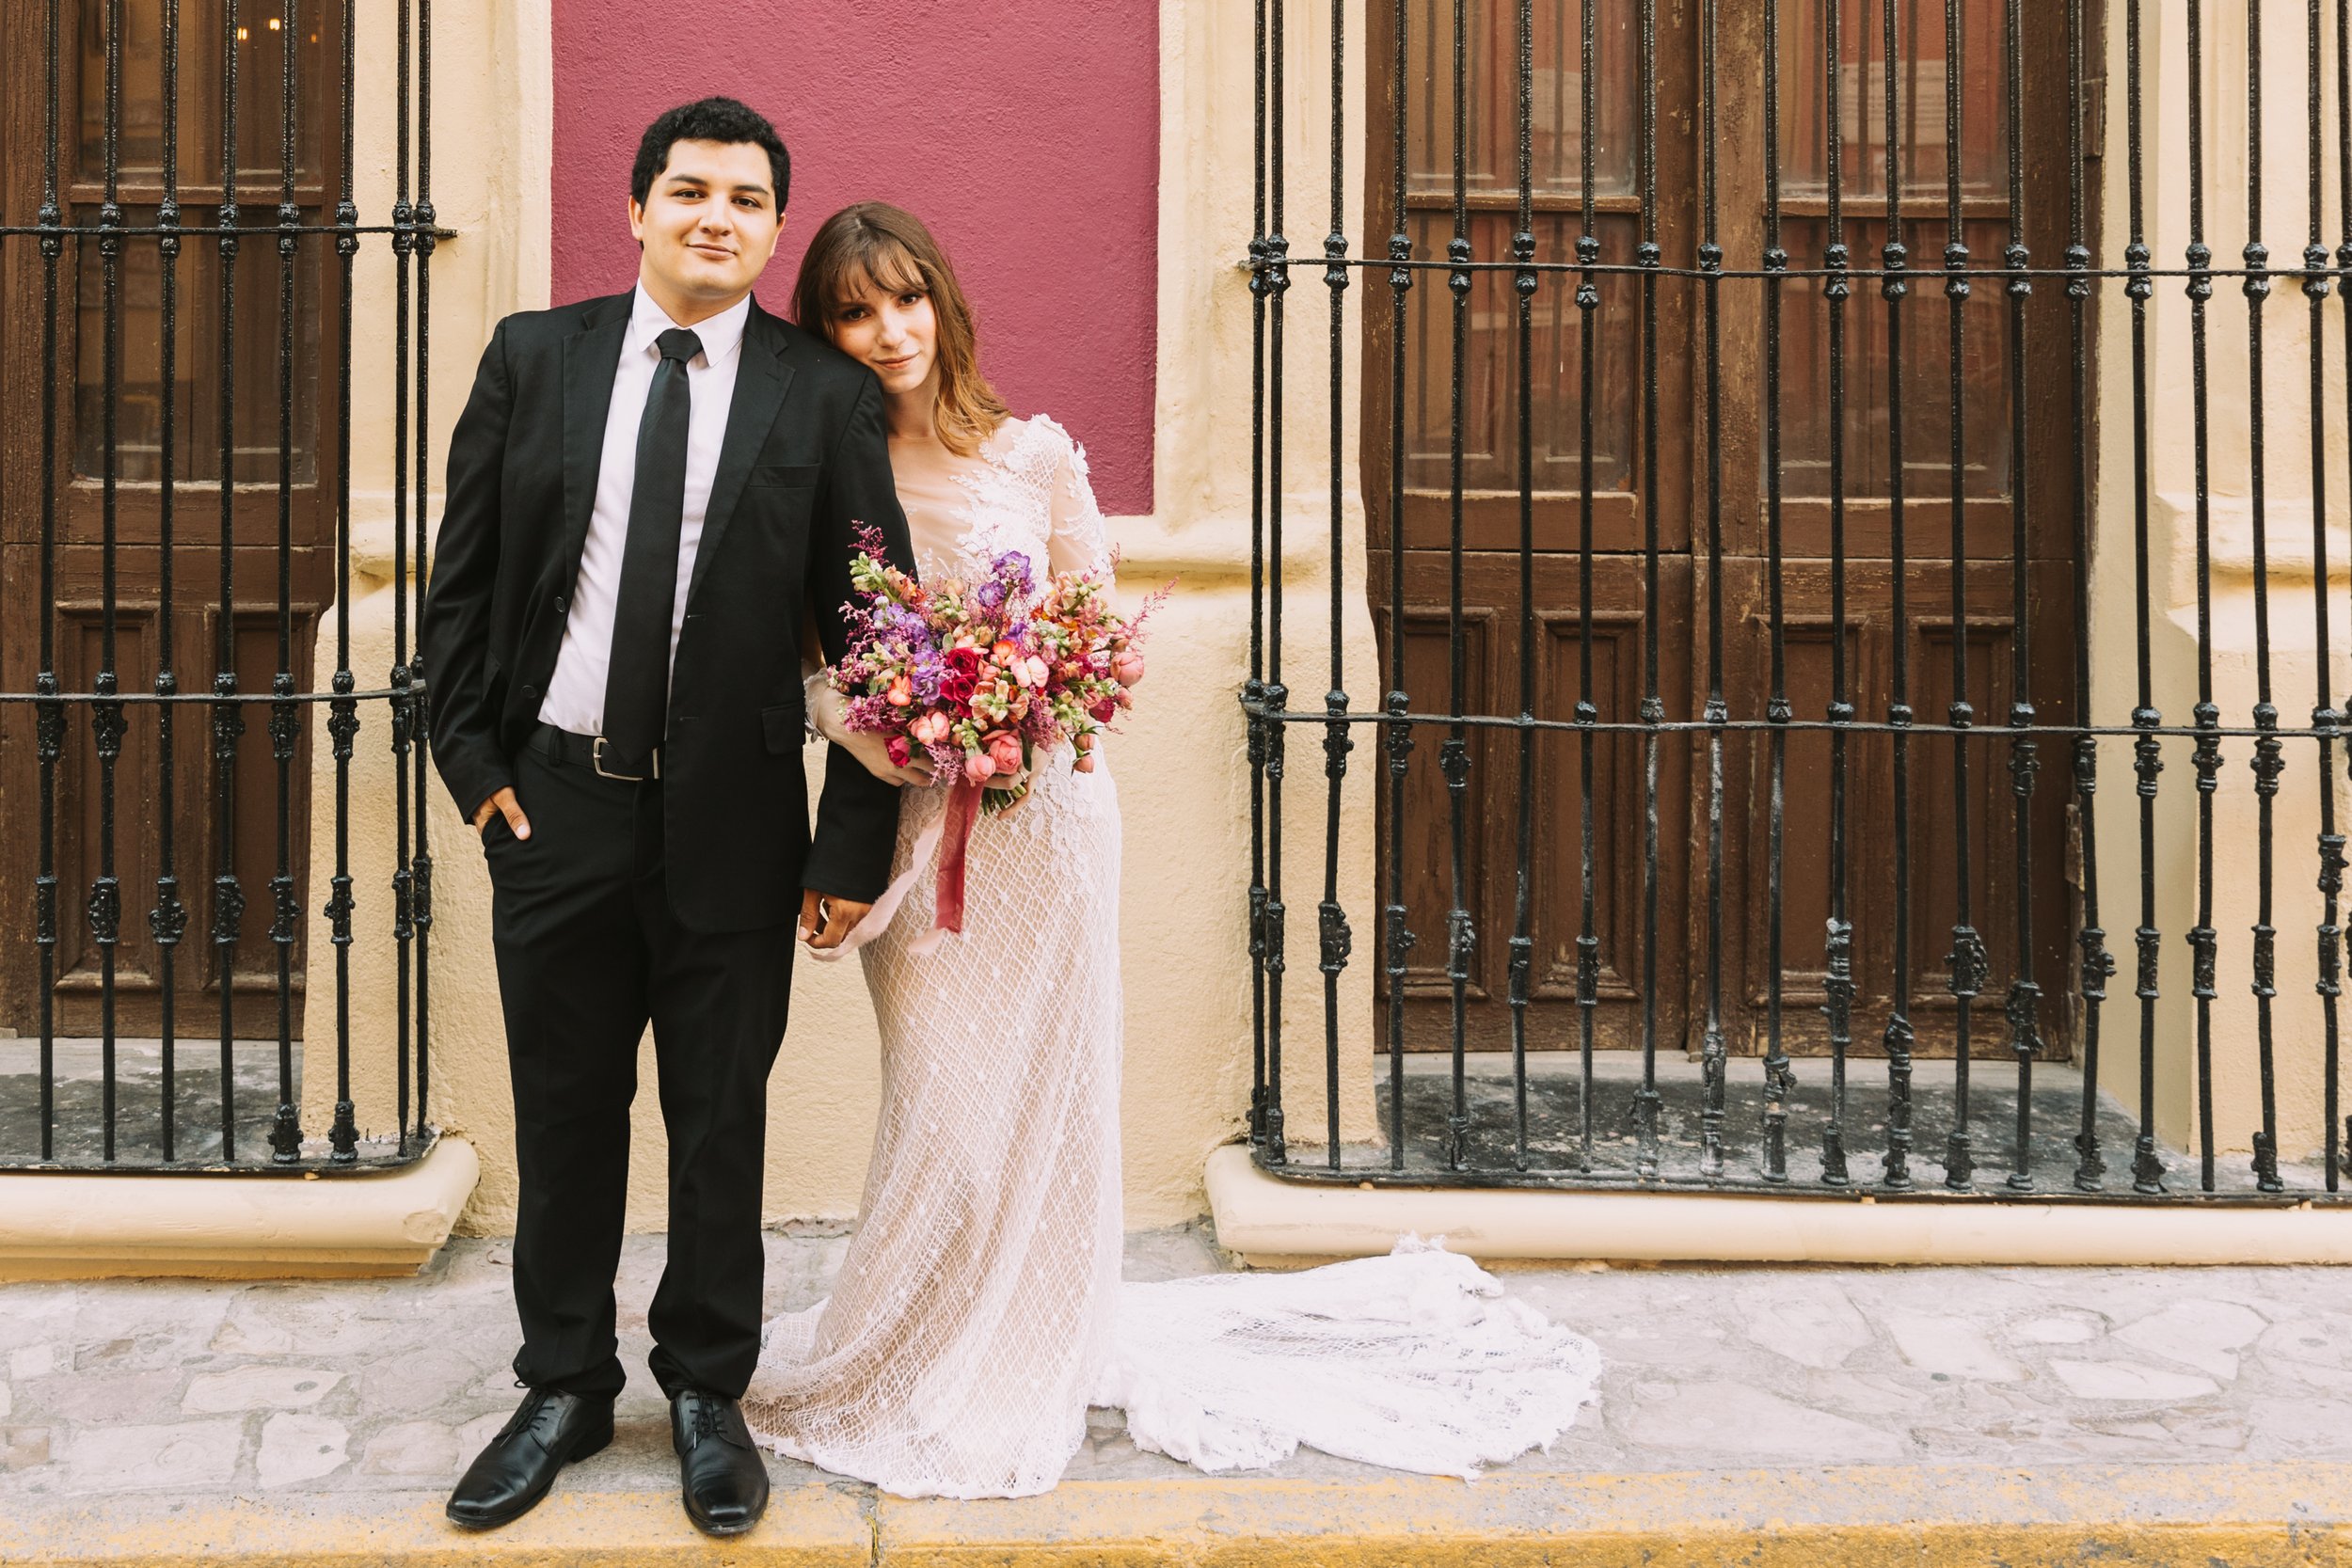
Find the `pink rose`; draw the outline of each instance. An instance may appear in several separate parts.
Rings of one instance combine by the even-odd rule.
[[[912,750],[906,736],[892,735],[886,740],[886,751],[893,765],[903,768],[909,765],[912,755]]]
[[[965,761],[966,778],[975,783],[985,783],[996,773],[997,769],[994,760],[987,751],[968,754]]]
[[[993,761],[995,773],[1009,776],[1019,772],[1023,760],[1021,743],[1017,736],[1000,732],[988,740],[986,753]]]
[[[1120,651],[1111,660],[1111,674],[1123,687],[1131,687],[1142,680],[1145,671],[1144,657],[1140,650],[1131,647]]]

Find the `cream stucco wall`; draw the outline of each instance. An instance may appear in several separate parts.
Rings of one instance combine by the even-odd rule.
[[[1129,595],[1173,578],[1137,715],[1110,752],[1124,813],[1125,1157],[1128,1223],[1143,1227],[1201,1213],[1205,1157],[1237,1132],[1250,1094],[1250,1003],[1244,922],[1249,866],[1248,785],[1237,691],[1248,670],[1251,303],[1240,259],[1251,231],[1253,31],[1248,8],[1163,1],[1156,499],[1151,514],[1111,520]],[[548,301],[548,0],[501,0],[437,22],[435,199],[442,225],[457,232],[433,261],[430,476],[437,488],[446,437],[493,321]],[[512,1117],[488,936],[488,885],[473,838],[457,824],[436,782],[425,799],[435,863],[431,947],[432,1116],[478,1149],[484,1174],[462,1227],[494,1233],[513,1224]],[[767,1211],[772,1220],[843,1221],[857,1206],[879,1091],[876,1031],[856,965],[800,965],[791,1028],[771,1086]],[[353,773],[352,842],[359,903],[351,985],[355,1067],[363,1117],[389,1107],[394,954],[388,914],[393,788],[381,722],[362,734]],[[1298,604],[1317,608],[1328,597],[1327,361],[1321,267],[1308,265],[1291,293],[1286,587]],[[355,422],[363,579],[354,587],[355,666],[366,685],[391,663],[389,334],[358,345]],[[1374,1136],[1371,1081],[1372,778],[1365,750],[1349,774],[1338,874],[1359,940],[1341,990],[1343,1136]],[[1320,1038],[1323,977],[1314,966],[1314,913],[1325,857],[1320,735],[1295,745],[1288,840],[1292,960],[1285,995],[1293,1039]],[[306,1041],[306,1123],[324,1127],[333,1105],[335,997],[327,927],[314,914]],[[1378,685],[1360,578],[1362,514],[1353,491],[1343,499],[1345,663],[1361,706]],[[1328,119],[1321,113],[1292,118],[1293,229],[1321,246]],[[641,1093],[632,1143],[631,1227],[662,1227],[664,1144],[653,1095]],[[1320,1055],[1301,1053],[1287,1075],[1294,1138],[1317,1137],[1323,1095]],[[1290,648],[1286,672],[1297,704],[1318,704],[1331,681],[1316,609],[1316,634]],[[1295,19],[1292,59],[1328,61],[1327,14]],[[360,59],[388,81],[369,101],[389,103],[390,40],[362,36]],[[1357,405],[1354,330],[1348,332],[1342,404],[1351,449]],[[389,206],[389,161],[362,171],[366,210]],[[363,261],[362,290],[389,290],[389,255]],[[362,149],[391,147],[389,119],[359,127]],[[1360,127],[1360,59],[1351,55],[1350,126]],[[322,746],[313,788],[330,799],[334,769]]]
[[[2262,388],[2273,693],[2283,729],[2308,729],[2315,689],[2309,304],[2295,278],[2277,278],[2265,309]],[[2198,660],[2191,319],[2183,278],[2160,277],[2147,311],[2152,668],[2154,702],[2168,726],[2193,722]],[[2247,302],[2238,278],[2220,278],[2208,308],[2213,692],[2224,726],[2250,726],[2256,697],[2250,372]],[[2316,994],[2318,777],[2314,746],[2290,739],[2274,818],[2277,963],[2275,1015],[2282,1159],[2309,1156],[2325,1139],[2321,1002]],[[2215,812],[2214,920],[2219,953],[2212,1023],[2217,1152],[2245,1152],[2261,1122],[2250,929],[2257,920],[2257,807],[2249,738],[2226,740]],[[2119,284],[2100,291],[2098,499],[2092,580],[2094,715],[2100,724],[2127,725],[2137,699],[2132,309]],[[2159,1134],[2196,1148],[2195,1046],[2188,929],[2197,923],[2197,794],[2190,741],[2167,740],[2157,805],[2155,926],[2162,933],[2154,1065]],[[2140,1078],[2134,927],[2140,923],[2138,810],[2128,738],[2102,746],[2098,821],[2103,925],[2119,965],[2106,1009],[2102,1082],[2135,1105]],[[2297,264],[2308,228],[2304,8],[2291,0],[2263,0],[2263,230],[2273,267]],[[2189,238],[2185,0],[2167,0],[2143,11],[2148,239],[2157,268],[2181,268]],[[2248,235],[2248,52],[2242,9],[2205,28],[2206,238],[2218,266],[2236,266]],[[2323,335],[2332,696],[2341,710],[2352,677],[2351,585],[2343,296],[2330,294]],[[2109,17],[2104,264],[2120,267],[2130,235],[2123,19]],[[2322,232],[2331,249],[2341,225],[2331,149]],[[2331,781],[2339,831],[2352,818],[2343,747]],[[2327,103],[2339,90],[2327,59]]]

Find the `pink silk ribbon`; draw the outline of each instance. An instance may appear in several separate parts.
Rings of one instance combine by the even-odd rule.
[[[909,953],[919,956],[934,951],[948,934],[962,931],[967,843],[977,820],[984,786],[966,780],[952,785],[945,809],[918,836],[911,848],[908,865],[875,902],[866,918],[834,949],[809,949],[809,957],[819,961],[834,962],[857,951],[886,929],[912,889],[946,844],[935,892],[933,927],[909,945]]]

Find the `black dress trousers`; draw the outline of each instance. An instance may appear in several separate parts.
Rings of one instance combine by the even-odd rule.
[[[718,933],[686,929],[674,916],[666,884],[661,783],[608,780],[582,764],[551,756],[534,740],[516,760],[516,793],[533,832],[519,841],[495,813],[483,832],[493,889],[493,933],[512,1073],[521,1201],[515,1247],[515,1288],[525,1342],[513,1366],[523,1383],[580,1394],[612,1394],[625,1383],[616,1350],[614,1283],[622,1234],[639,1041],[651,1022],[669,1148],[668,1260],[649,1314],[653,1372],[667,1395],[686,1386],[739,1397],[757,1361],[764,1257],[760,1230],[767,1081],[786,1029],[795,941],[794,925]]]

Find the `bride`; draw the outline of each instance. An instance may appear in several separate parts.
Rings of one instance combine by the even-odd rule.
[[[880,910],[853,933],[881,1029],[883,1099],[858,1223],[829,1300],[770,1323],[743,1412],[761,1442],[780,1452],[904,1496],[1018,1497],[1050,1490],[1082,1444],[1089,1404],[1122,1407],[1136,1444],[1214,1470],[1276,1464],[1300,1443],[1392,1467],[1466,1475],[1556,1437],[1589,1395],[1598,1369],[1591,1346],[1511,1300],[1467,1258],[1406,1243],[1396,1254],[1286,1275],[1228,1275],[1122,1288],[1120,1141],[1119,803],[1106,757],[1042,758],[1020,803],[976,827],[968,847],[963,934],[927,953],[910,952],[927,921]],[[794,288],[794,318],[873,369],[885,394],[891,463],[922,575],[976,577],[1001,552],[1019,550],[1044,573],[1111,565],[1082,450],[1051,418],[1013,419],[978,372],[973,318],[946,258],[920,220],[888,204],[860,203],[833,215],[813,238]],[[944,809],[946,790],[914,788],[901,810],[894,889],[914,911],[930,911],[936,868],[913,864],[916,842]],[[880,776],[913,784],[928,775],[892,767],[878,736],[849,733],[820,672],[808,679],[812,721]]]

